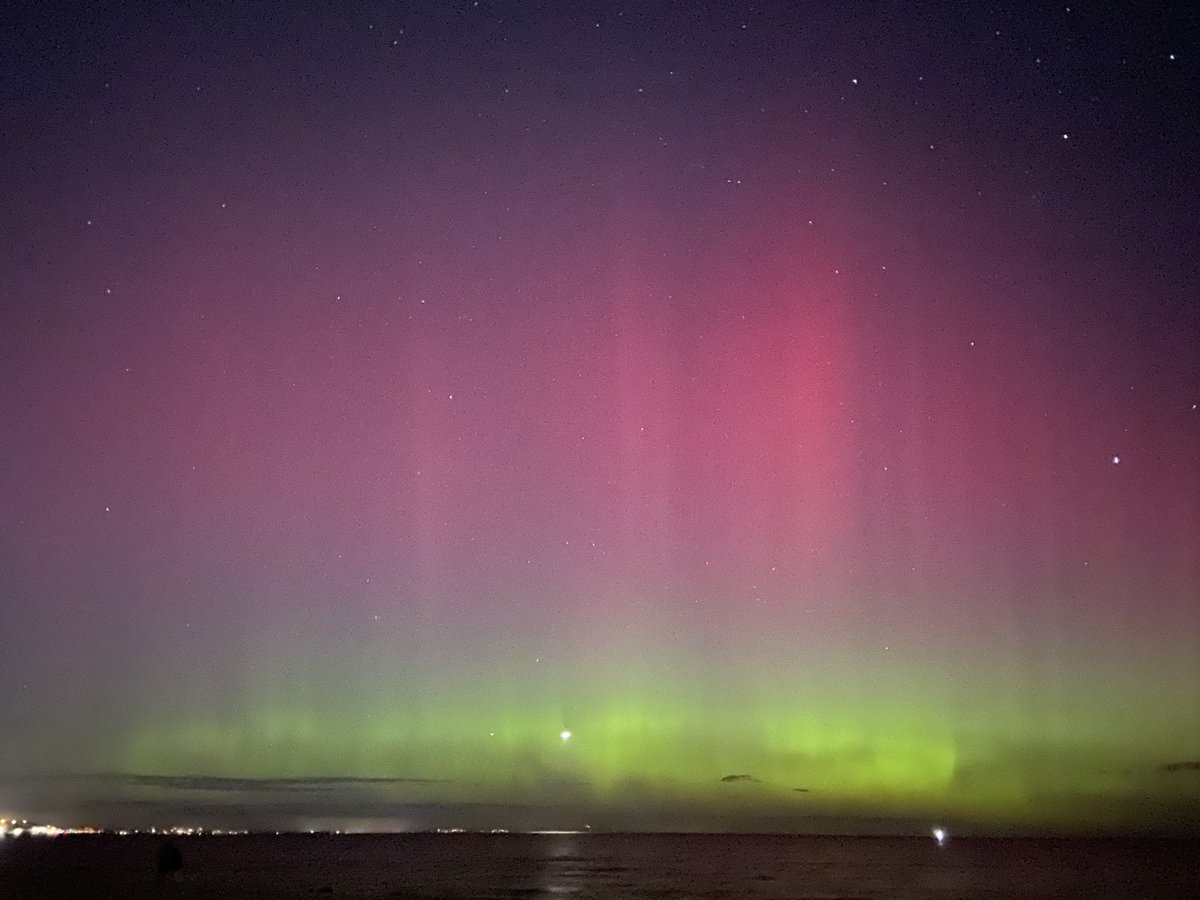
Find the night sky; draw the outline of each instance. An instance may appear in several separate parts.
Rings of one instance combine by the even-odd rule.
[[[1200,16],[1193,4],[1131,4],[521,3],[19,4],[4,13],[0,55],[0,811],[76,823],[653,828],[1097,828],[1200,829]]]

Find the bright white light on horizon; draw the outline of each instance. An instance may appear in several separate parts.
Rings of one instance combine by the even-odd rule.
[[[932,830],[932,834],[936,842],[939,847],[944,846],[946,841],[947,835],[944,829],[939,827]]]

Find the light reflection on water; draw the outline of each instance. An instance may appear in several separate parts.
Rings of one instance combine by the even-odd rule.
[[[580,860],[577,834],[557,834],[545,836],[551,840],[547,851],[548,858],[540,886],[545,893],[560,896],[578,894],[582,889],[580,882],[587,874],[579,869]]]

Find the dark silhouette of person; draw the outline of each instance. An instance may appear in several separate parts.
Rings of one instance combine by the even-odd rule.
[[[157,854],[157,872],[160,877],[174,876],[182,870],[183,863],[182,852],[172,841],[168,840],[159,847]]]

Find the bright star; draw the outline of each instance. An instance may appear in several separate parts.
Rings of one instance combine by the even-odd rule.
[[[571,738],[572,734],[569,730],[563,730],[559,735],[561,740],[565,743]]]

